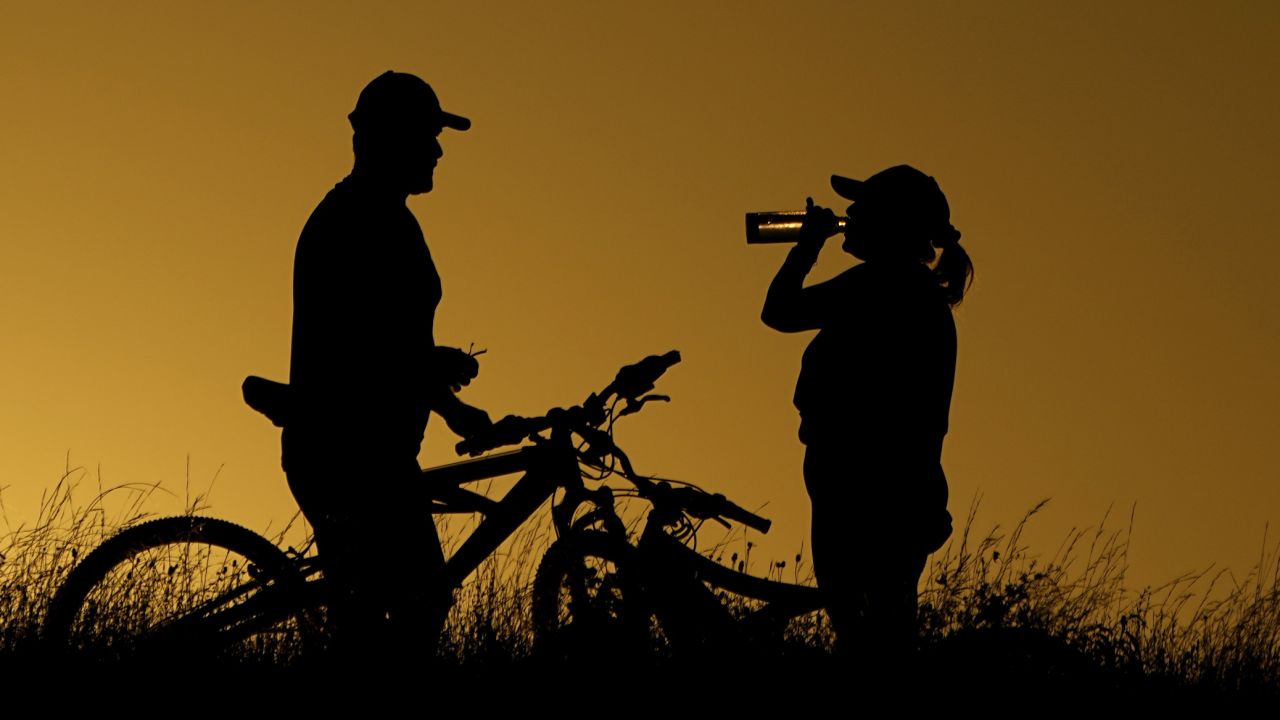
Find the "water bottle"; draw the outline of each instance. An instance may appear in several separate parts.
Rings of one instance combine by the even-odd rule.
[[[746,232],[748,244],[781,243],[792,243],[798,241],[806,211],[781,211],[779,212],[759,212],[746,214]],[[832,234],[838,234],[844,231],[848,218],[838,217]]]

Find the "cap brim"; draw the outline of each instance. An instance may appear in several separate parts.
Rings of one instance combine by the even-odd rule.
[[[442,111],[440,113],[441,126],[461,131],[467,131],[471,126],[471,122],[468,118]]]
[[[831,175],[831,185],[835,192],[845,199],[854,200],[858,200],[862,197],[862,193],[864,182],[862,181],[836,175]]]

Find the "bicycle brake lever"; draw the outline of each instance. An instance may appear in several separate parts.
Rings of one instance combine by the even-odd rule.
[[[653,394],[648,394],[636,400],[628,399],[627,400],[623,410],[619,412],[617,416],[620,417],[639,412],[646,403],[653,401],[670,402],[671,398],[667,395]]]

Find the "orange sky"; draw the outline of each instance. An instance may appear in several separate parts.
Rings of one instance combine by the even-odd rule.
[[[981,492],[981,526],[1012,522],[1044,496],[1053,500],[1026,539],[1049,554],[1071,527],[1094,524],[1114,505],[1118,530],[1136,502],[1130,582],[1158,582],[1214,562],[1243,570],[1255,562],[1268,521],[1280,520],[1280,484],[1273,451],[1280,426],[1280,324],[1272,310],[1280,243],[1275,207],[1280,119],[1280,11],[1271,3],[646,3],[364,3],[59,3],[7,8],[0,34],[0,240],[0,495],[11,526],[29,521],[66,461],[100,471],[104,484],[157,483],[177,497],[155,499],[156,513],[180,510],[189,458],[192,489],[212,487],[214,513],[259,529],[286,521],[294,509],[278,464],[278,431],[240,403],[238,384],[246,373],[287,378],[292,251],[311,208],[351,166],[348,113],[362,85],[386,68],[422,74],[451,109],[474,119],[472,132],[447,134],[435,192],[411,201],[445,282],[436,335],[444,343],[486,347],[481,376],[464,397],[498,415],[575,402],[608,381],[618,365],[676,347],[686,358],[658,387],[675,399],[621,425],[619,438],[641,470],[695,481],[772,516],[776,528],[760,546],[775,558],[793,555],[809,528],[791,391],[807,336],[780,336],[759,323],[760,302],[784,251],[743,244],[743,212],[802,207],[805,196],[839,207],[825,180],[833,172],[859,177],[905,161],[938,177],[978,270],[975,288],[957,313],[961,353],[945,460],[956,516]],[[450,461],[452,440],[438,425],[425,446],[424,465]],[[816,278],[848,265],[830,246]]]

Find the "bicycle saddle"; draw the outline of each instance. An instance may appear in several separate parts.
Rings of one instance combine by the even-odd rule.
[[[289,416],[292,403],[291,402],[290,385],[255,376],[247,376],[242,385],[242,394],[247,405],[264,415],[277,427],[284,428]]]

